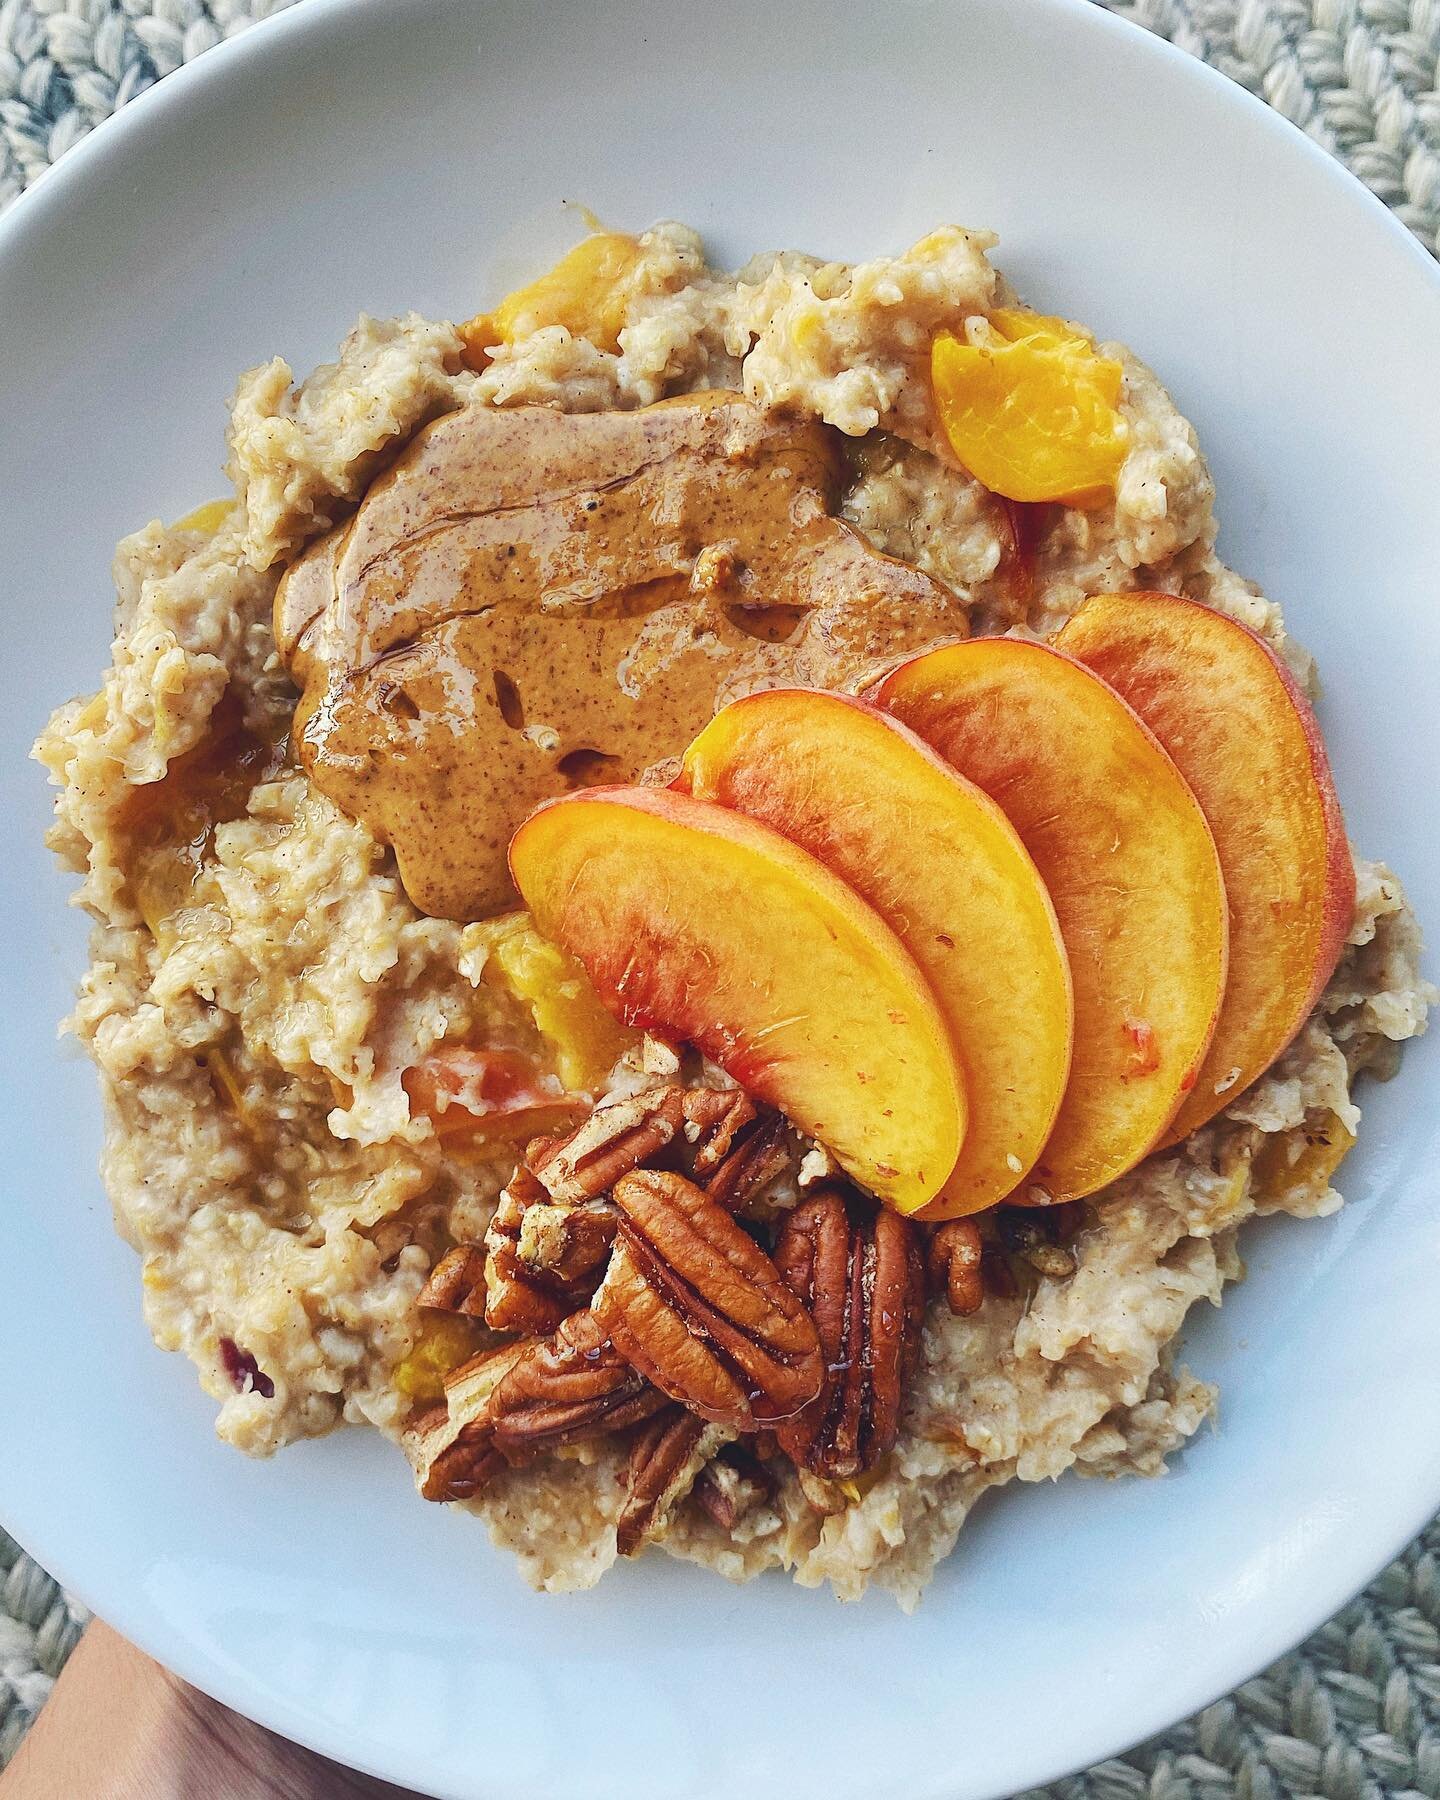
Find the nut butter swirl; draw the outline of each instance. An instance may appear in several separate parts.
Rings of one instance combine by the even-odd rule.
[[[513,901],[504,852],[513,829],[539,801],[593,781],[631,781],[653,762],[678,753],[722,701],[752,688],[790,681],[833,686],[917,642],[966,633],[962,604],[936,581],[877,552],[834,516],[844,478],[840,441],[822,424],[764,414],[733,392],[705,392],[631,412],[565,415],[548,409],[468,406],[432,423],[373,485],[353,519],[314,544],[285,575],[274,608],[277,642],[303,692],[295,723],[296,753],[315,784],[394,847],[406,890],[424,912],[461,919],[487,916]]]

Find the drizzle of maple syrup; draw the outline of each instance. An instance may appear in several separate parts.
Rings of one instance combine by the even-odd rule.
[[[288,759],[288,733],[262,738],[245,725],[239,701],[228,691],[215,707],[206,736],[190,750],[172,759],[161,780],[131,788],[117,811],[116,826],[127,845],[124,866],[134,903],[157,942],[165,947],[172,936],[174,915],[191,903],[206,860],[212,856],[216,826],[243,816],[253,787],[278,775]]]

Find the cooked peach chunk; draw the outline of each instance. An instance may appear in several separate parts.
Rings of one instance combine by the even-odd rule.
[[[443,1043],[401,1077],[413,1115],[427,1117],[441,1140],[458,1137],[521,1138],[566,1125],[587,1108],[585,1099],[564,1093],[558,1080],[542,1071],[530,1057],[516,1051]]]
[[[1118,408],[1125,376],[1121,363],[1100,355],[1090,337],[1064,320],[1017,309],[999,309],[968,326],[965,338],[943,331],[932,344],[931,375],[936,409],[952,450],[973,476],[993,492],[1016,502],[1063,502],[1077,506],[1099,506],[1111,495],[1128,445],[1128,427]]]
[[[472,366],[483,368],[488,347],[516,342],[545,326],[562,325],[575,337],[586,337],[600,349],[617,351],[619,332],[624,326],[633,272],[642,253],[637,238],[623,233],[595,232],[580,241],[548,271],[503,298],[490,312],[477,315],[458,328]]]
[[[1236,620],[1199,603],[1161,593],[1099,595],[1084,604],[1060,635],[1059,643],[1121,693],[1170,752],[1206,814],[1218,849],[1229,901],[1231,954],[1226,998],[1209,1053],[1167,1136],[1174,1142],[1202,1124],[1260,1075],[1292,1038],[1330,979],[1352,923],[1355,903],[1354,871],[1343,820],[1318,723],[1292,675],[1263,641]]]
[[[1054,1129],[1019,1197],[1037,1202],[1072,1199],[1093,1192],[1135,1164],[1159,1141],[1206,1052],[1225,986],[1226,912],[1220,865],[1203,814],[1174,764],[1130,708],[1088,669],[1043,645],[1004,638],[983,638],[931,652],[893,670],[872,695],[1003,807],[1049,889],[1069,956],[1076,1005],[1071,1075]]]
[[[676,787],[764,821],[836,872],[890,924],[929,979],[952,1032],[965,1074],[970,1123],[958,1162],[925,1217],[952,1218],[989,1207],[1014,1188],[1036,1160],[1051,1131],[1068,1078],[1073,1015],[1068,964],[1052,904],[1033,862],[1001,810],[909,730],[868,705],[841,695],[808,690],[772,690],[750,696],[722,710],[688,749]]]
[[[604,1008],[579,963],[538,932],[525,913],[510,913],[466,927],[465,944],[485,950],[484,978],[525,1005],[553,1057],[556,1075],[567,1093],[598,1093],[617,1060],[635,1041],[634,1034],[624,1031]]]
[[[1311,1112],[1304,1124],[1289,1131],[1266,1135],[1253,1160],[1253,1174],[1258,1210],[1306,1211],[1322,1206],[1333,1176],[1357,1140],[1353,1132],[1337,1114],[1327,1109],[1318,1114]]]
[[[174,531],[194,531],[214,535],[225,522],[237,504],[233,498],[215,500],[202,504],[176,521],[170,528]]]
[[[444,1398],[444,1377],[493,1340],[485,1331],[480,1321],[451,1314],[422,1312],[411,1349],[395,1368],[393,1378],[396,1389],[405,1397],[416,1402],[433,1403]]]
[[[624,1023],[697,1046],[751,1094],[777,1108],[828,1148],[850,1175],[898,1212],[913,1213],[935,1197],[957,1162],[966,1127],[964,1079],[944,1018],[924,977],[894,932],[852,889],[805,851],[759,822],[683,794],[651,788],[591,789],[550,802],[523,823],[511,841],[510,870],[539,928],[580,960],[604,1001]]]

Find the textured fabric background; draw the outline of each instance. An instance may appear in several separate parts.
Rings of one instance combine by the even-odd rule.
[[[1380,1795],[1440,1797],[1440,1528],[1438,1521],[1364,1593],[1308,1642],[1224,1700],[1123,1758],[1103,1764],[1050,1790],[1069,1800],[1261,1800],[1320,1795],[1329,1800],[1377,1800]],[[1257,93],[1353,168],[1434,253],[1440,244],[1440,0],[1115,0],[1111,9],[1167,37]],[[0,0],[0,208],[87,132],[155,79],[295,0]],[[84,1627],[85,1613],[0,1530],[0,1768],[11,1755]]]

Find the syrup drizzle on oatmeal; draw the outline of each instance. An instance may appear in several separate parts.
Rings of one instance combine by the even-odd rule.
[[[228,690],[213,711],[205,737],[192,749],[172,759],[162,780],[129,789],[115,819],[126,845],[125,866],[127,882],[137,909],[157,942],[168,937],[173,916],[193,900],[203,867],[212,850],[216,825],[244,816],[252,788],[279,775],[287,760],[288,742],[283,733],[262,737],[245,726],[239,702]]]

